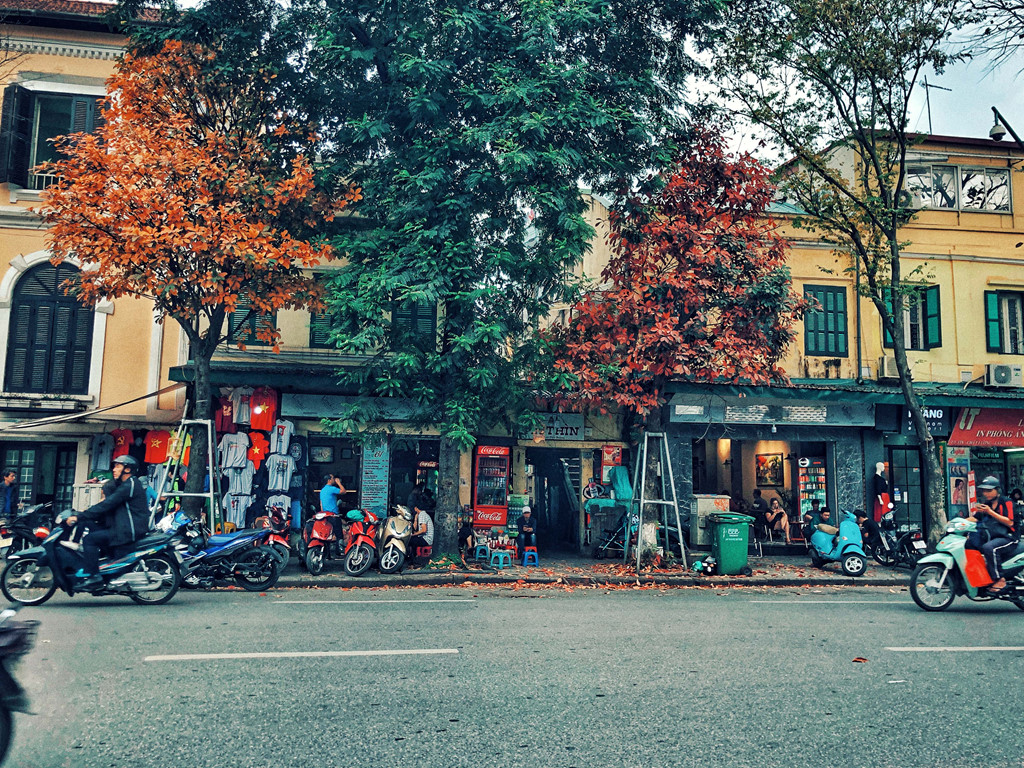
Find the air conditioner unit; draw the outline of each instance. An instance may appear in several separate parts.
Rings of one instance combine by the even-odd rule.
[[[1019,388],[1024,387],[1024,370],[1021,365],[989,364],[986,367],[986,386],[1000,388]]]
[[[899,380],[899,372],[897,368],[895,357],[887,355],[879,358],[878,371],[877,379],[882,380]]]

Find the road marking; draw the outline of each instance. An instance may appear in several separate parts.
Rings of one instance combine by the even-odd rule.
[[[750,603],[769,604],[865,604],[899,604],[906,601],[890,600],[751,600]]]
[[[1024,651],[1024,646],[977,646],[973,647],[886,647],[885,650],[895,652],[968,652],[989,651],[993,652],[1004,651]]]
[[[148,662],[163,661],[187,661],[255,659],[298,658],[323,657],[425,655],[446,654],[459,654],[458,649],[410,649],[408,650],[381,650],[335,651],[283,652],[216,653],[204,654],[159,655],[145,657],[144,661]]]
[[[392,600],[277,600],[274,604],[373,604],[396,603],[471,603],[476,601],[473,599],[396,599]]]

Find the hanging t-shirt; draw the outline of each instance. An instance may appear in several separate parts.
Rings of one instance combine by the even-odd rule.
[[[233,414],[235,423],[246,425],[250,424],[250,399],[254,390],[249,387],[239,387],[232,390],[230,397],[233,407]]]
[[[93,472],[110,470],[115,442],[113,435],[107,434],[98,434],[93,437],[91,451],[91,459],[90,470]]]
[[[215,415],[215,426],[218,433],[225,434],[236,433],[236,428],[234,418],[234,404],[230,396],[223,396],[217,399],[217,407]]]
[[[134,436],[131,430],[121,428],[114,430],[110,433],[114,441],[113,445],[112,458],[123,456],[128,454],[132,446],[134,440]]]
[[[258,469],[266,458],[269,452],[269,444],[265,435],[259,432],[251,432],[249,436],[251,443],[247,456],[249,460],[253,462],[254,466]]]
[[[267,498],[266,507],[268,514],[272,508],[276,507],[281,509],[285,514],[289,513],[291,506],[291,499],[288,495],[280,494],[276,494]]]
[[[249,436],[244,433],[225,434],[220,440],[218,459],[222,469],[243,467],[247,460],[247,453],[250,447]]]
[[[271,433],[270,450],[271,453],[285,454],[289,452],[289,447],[291,438],[294,431],[294,425],[291,421],[283,420],[277,420]]]
[[[251,428],[269,432],[273,431],[277,416],[277,392],[269,387],[260,387],[254,391],[250,399],[251,413],[250,423]]]
[[[170,434],[165,430],[150,430],[145,436],[144,440],[145,444],[145,450],[144,461],[148,464],[160,464],[166,461],[167,457],[170,438]]]
[[[268,489],[272,491],[286,491],[289,487],[292,474],[295,469],[295,461],[288,455],[272,454],[267,461],[267,466],[269,477]]]
[[[224,469],[224,476],[229,480],[228,494],[235,495],[251,495],[255,468],[251,461],[246,461],[244,465],[240,467],[232,467]]]
[[[229,493],[223,499],[222,504],[226,520],[234,524],[237,528],[241,529],[245,527],[245,517],[252,500],[250,496],[244,495],[233,495]]]

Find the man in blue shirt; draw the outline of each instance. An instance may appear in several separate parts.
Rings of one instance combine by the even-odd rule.
[[[16,481],[16,472],[12,469],[8,469],[4,471],[0,485],[0,517],[9,520],[13,517],[18,510],[19,503],[18,494],[18,489]]]
[[[324,485],[320,492],[320,502],[322,511],[334,514],[339,514],[339,504],[341,496],[346,491],[340,479],[332,473],[327,473],[323,479]]]

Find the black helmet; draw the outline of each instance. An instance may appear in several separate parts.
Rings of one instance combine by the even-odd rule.
[[[129,469],[134,473],[139,467],[139,462],[133,457],[129,455],[123,455],[114,459],[112,463],[114,465],[119,464]]]

